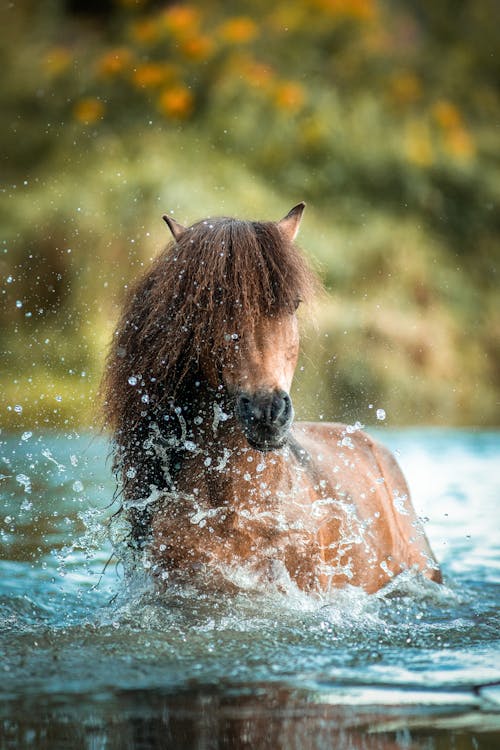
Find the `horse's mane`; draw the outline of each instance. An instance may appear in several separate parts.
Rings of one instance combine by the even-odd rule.
[[[199,382],[211,367],[212,382],[227,364],[239,355],[238,340],[251,333],[262,316],[277,316],[294,311],[298,302],[310,298],[317,279],[297,249],[273,222],[254,222],[220,218],[199,222],[186,230],[155,259],[150,268],[129,291],[111,346],[101,387],[104,403],[104,419],[114,432],[115,441],[123,456],[116,460],[123,470],[138,452],[132,448],[147,432],[148,424],[158,420],[159,413],[166,414],[176,405],[182,405],[193,393],[193,381]]]

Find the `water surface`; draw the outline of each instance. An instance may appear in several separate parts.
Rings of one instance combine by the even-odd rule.
[[[109,505],[115,488],[106,459],[108,448],[102,437],[29,433],[0,436],[0,538],[0,628],[1,632],[0,747],[83,748],[371,748],[497,748],[500,744],[500,580],[499,489],[500,433],[419,430],[382,433],[382,438],[396,453],[408,477],[416,506],[445,575],[444,587],[411,576],[398,578],[383,592],[370,597],[353,588],[321,601],[293,591],[286,595],[243,588],[237,595],[221,597],[179,587],[160,597],[143,578],[126,585],[114,559],[102,572],[112,553],[102,521],[114,511]]]

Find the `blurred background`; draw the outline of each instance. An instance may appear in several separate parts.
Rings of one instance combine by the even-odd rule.
[[[500,229],[500,55],[500,6],[497,0],[251,0],[172,2],[145,0],[12,0],[0,9],[2,81],[0,116],[1,161],[0,330],[2,353],[0,419],[5,428],[87,428],[97,420],[96,394],[106,349],[125,288],[169,239],[160,215],[168,211],[184,224],[212,214],[278,221],[300,199],[309,203],[298,239],[328,290],[303,320],[303,353],[296,379],[295,401],[300,417],[377,423],[377,414],[389,425],[430,424],[494,426],[499,424],[500,321],[497,276]]]

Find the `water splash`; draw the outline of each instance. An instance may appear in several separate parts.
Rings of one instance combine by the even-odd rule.
[[[25,474],[20,473],[15,476],[16,480],[23,488],[25,492],[29,494],[32,490],[32,486],[30,477]]]

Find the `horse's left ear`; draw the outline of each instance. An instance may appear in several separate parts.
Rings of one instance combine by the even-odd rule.
[[[186,230],[186,228],[180,224],[174,219],[167,215],[163,215],[162,218],[166,223],[170,230],[175,240],[178,241],[182,235]]]
[[[303,212],[306,204],[303,201],[292,208],[286,216],[277,223],[280,230],[289,241],[293,242],[298,232]]]

